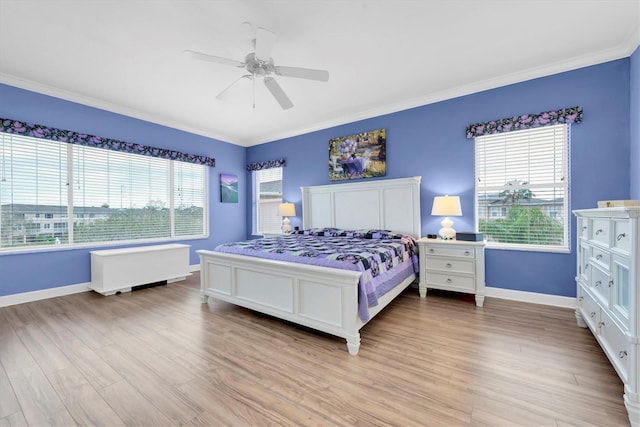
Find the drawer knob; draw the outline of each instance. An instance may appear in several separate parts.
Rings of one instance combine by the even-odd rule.
[[[601,327],[605,326],[605,323],[602,321],[601,320],[598,324],[598,328],[603,328]]]
[[[597,261],[598,260],[602,259],[602,254],[598,254],[596,257]]]
[[[429,253],[433,253],[436,251],[432,248],[430,248],[429,251]]]
[[[594,318],[596,316],[596,312],[591,312],[590,315],[591,318]]]
[[[625,233],[623,233],[619,234],[616,238],[618,242],[619,241],[623,238],[627,236],[626,235]]]
[[[452,283],[452,279],[448,278],[447,281],[447,283]]]
[[[623,358],[627,356],[627,351],[625,350],[621,350],[618,355],[620,357],[618,358]]]
[[[583,298],[585,297],[581,296],[577,299],[581,302],[585,299]]]
[[[582,229],[583,231],[587,230],[587,226],[583,226]]]
[[[466,256],[469,256],[470,254],[470,250],[469,252],[468,250],[464,252],[465,257]]]
[[[448,268],[452,268],[452,264],[451,263],[447,263],[446,266]]]
[[[615,281],[611,280],[608,282],[608,286],[611,287],[613,286],[614,282]]]
[[[602,229],[598,229],[597,231],[596,229],[595,235],[598,235],[604,231]]]
[[[597,286],[601,285],[602,282],[599,280],[595,282],[594,285],[595,287],[599,287]]]

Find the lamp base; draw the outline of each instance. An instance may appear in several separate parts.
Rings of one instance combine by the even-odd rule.
[[[453,222],[449,217],[445,217],[441,222],[442,227],[439,231],[439,234],[443,240],[451,240],[455,238],[456,237],[456,233],[455,229],[452,228]]]
[[[291,230],[290,221],[288,217],[284,217],[281,229],[284,234],[290,234],[291,232]]]

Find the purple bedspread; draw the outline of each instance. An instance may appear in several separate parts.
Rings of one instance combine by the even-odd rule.
[[[216,247],[215,251],[335,268],[344,269],[362,272],[359,282],[359,316],[365,322],[369,320],[368,308],[377,305],[379,298],[413,273],[419,273],[418,247],[415,239],[411,236],[383,230],[344,230],[331,228],[305,230],[291,235],[223,244]]]

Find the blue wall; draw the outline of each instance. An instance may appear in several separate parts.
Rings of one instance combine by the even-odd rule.
[[[472,230],[474,226],[474,157],[473,140],[466,139],[464,130],[467,124],[566,107],[583,106],[584,122],[572,126],[571,179],[570,209],[595,208],[599,199],[629,199],[630,187],[630,113],[630,58],[626,58],[428,105],[251,147],[247,151],[247,161],[252,162],[283,157],[288,161],[284,171],[284,199],[295,203],[300,214],[300,186],[328,184],[328,141],[332,138],[383,127],[387,129],[387,179],[421,175],[422,235],[438,231],[440,218],[429,216],[434,195],[453,194],[461,196],[463,217],[455,219],[455,228],[460,231]],[[486,250],[486,286],[565,296],[575,296],[575,250],[573,240],[570,254],[523,251]],[[301,215],[291,220],[293,225],[301,225]],[[247,216],[247,226],[250,231],[250,212]],[[576,220],[571,215],[572,230]]]
[[[640,200],[640,47],[635,50],[630,59],[630,162],[631,172],[630,199]]]
[[[578,105],[584,108],[583,123],[572,126],[571,180],[570,209],[595,208],[597,200],[640,198],[640,138],[638,128],[640,55],[637,49],[632,57],[360,121],[248,148],[241,147],[78,104],[0,84],[0,117],[4,117],[123,140],[215,157],[218,165],[210,170],[210,238],[182,242],[192,245],[190,264],[198,264],[195,250],[212,247],[222,242],[243,239],[251,233],[251,182],[243,167],[246,163],[283,157],[288,161],[284,171],[284,199],[297,204],[298,217],[292,219],[292,225],[301,225],[300,186],[328,184],[328,142],[331,138],[383,127],[387,129],[387,179],[421,175],[422,234],[437,232],[440,219],[429,215],[434,195],[456,194],[461,196],[464,216],[455,219],[455,228],[460,231],[472,230],[474,226],[473,141],[465,138],[464,128],[471,123]],[[565,296],[575,296],[575,249],[572,241],[571,253],[567,254],[522,251],[487,250],[486,278],[487,286]],[[0,254],[0,296],[91,281],[89,248],[19,254]],[[247,197],[236,204],[219,203],[219,176],[221,172],[239,175],[239,188],[245,188]],[[571,217],[573,230],[576,220]]]
[[[194,265],[200,263],[195,250],[213,247],[222,242],[244,239],[247,233],[244,220],[247,205],[243,199],[237,204],[219,203],[219,176],[220,172],[238,175],[240,188],[246,185],[247,175],[244,169],[246,148],[189,133],[47,96],[0,84],[0,117],[14,119],[62,129],[71,130],[168,149],[210,156],[216,158],[216,168],[209,168],[209,186],[210,190],[209,209],[210,220],[209,225],[210,235],[208,239],[187,240],[178,242],[191,245],[190,263]],[[89,251],[96,248],[88,248],[27,253],[0,253],[0,296],[88,282],[90,281],[90,258]]]

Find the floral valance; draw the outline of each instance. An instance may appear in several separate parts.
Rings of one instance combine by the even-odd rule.
[[[491,121],[478,123],[467,126],[466,133],[466,138],[472,138],[484,135],[500,133],[512,131],[565,123],[580,123],[582,120],[582,107],[577,106],[575,107],[543,112],[536,114],[529,114]]]
[[[135,154],[145,155],[155,157],[192,163],[215,167],[215,159],[204,156],[185,153],[133,143],[65,130],[61,130],[44,126],[8,119],[0,118],[0,132],[20,135],[68,143],[94,147]]]
[[[269,169],[278,167],[282,167],[286,166],[286,161],[283,159],[278,159],[274,160],[271,160],[252,163],[247,165],[246,168],[247,172],[250,172],[258,170]]]

